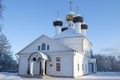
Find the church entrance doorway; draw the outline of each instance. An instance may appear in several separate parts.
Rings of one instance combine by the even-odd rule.
[[[41,62],[39,61],[40,62],[34,61],[33,62],[33,72],[32,70],[33,75],[41,75],[41,64],[40,66]]]
[[[46,68],[46,64],[45,64],[48,59],[46,55],[42,53],[38,52],[40,53],[33,53],[28,60],[29,61],[28,66],[28,74],[34,76],[45,75],[45,74],[46,70],[45,72]],[[44,55],[44,56],[43,57],[43,55]],[[46,56],[46,57],[45,58],[45,56]]]

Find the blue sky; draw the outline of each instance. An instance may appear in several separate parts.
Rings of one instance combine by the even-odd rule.
[[[57,11],[59,11],[59,15],[61,19],[65,22],[65,17],[69,12],[69,4],[70,0],[4,0],[3,3],[6,8],[4,9],[3,16],[2,25],[3,23],[3,31],[4,33],[7,37],[9,41],[12,46],[12,51],[14,54],[18,52],[27,45],[33,41],[41,35],[44,34],[50,37],[53,37],[55,34],[55,30],[53,25],[53,21],[56,19]],[[73,11],[76,12],[76,7],[79,6],[79,12],[84,18],[85,23],[89,24],[88,25],[87,36],[89,40],[93,43],[93,52],[96,53],[100,53],[101,49],[102,50],[116,49],[119,50],[120,44],[120,0],[71,0],[73,1],[72,8]]]

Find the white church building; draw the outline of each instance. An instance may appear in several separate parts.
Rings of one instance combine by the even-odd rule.
[[[93,59],[92,56],[92,48],[91,50],[92,45],[90,41],[88,40],[86,35],[86,31],[88,27],[87,24],[84,23],[83,19],[82,15],[81,17],[78,13],[74,13],[70,8],[70,12],[66,15],[66,19],[67,25],[63,26],[63,23],[61,19],[60,19],[58,15],[57,18],[53,23],[53,24],[55,27],[55,36],[52,38],[49,37],[45,35],[42,35],[35,40],[16,54],[19,56],[19,70],[18,74],[22,76],[44,76],[46,75],[51,76],[70,77],[77,77],[89,74],[94,73],[97,71],[96,66],[96,59]]]

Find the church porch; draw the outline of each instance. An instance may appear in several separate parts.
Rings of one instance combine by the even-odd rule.
[[[48,59],[47,55],[44,54],[40,52],[36,52],[34,53],[29,57],[28,62],[28,67],[27,74],[29,74],[25,77],[32,77],[30,76],[34,77],[32,76],[36,77],[40,77],[45,76],[46,71],[45,66],[46,68],[46,62]]]

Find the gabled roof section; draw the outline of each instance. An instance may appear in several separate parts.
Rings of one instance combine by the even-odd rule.
[[[31,43],[24,48],[16,54],[18,55],[22,53],[21,52],[28,48],[28,47],[32,45],[36,42],[40,40],[40,39],[44,37],[45,38],[49,40],[50,42],[51,40],[53,44],[54,43],[64,47],[65,48],[70,50],[74,50],[70,48],[69,47],[64,45],[65,44],[60,44],[62,43],[58,42],[55,40],[46,36],[47,35],[42,35],[39,37]]]

